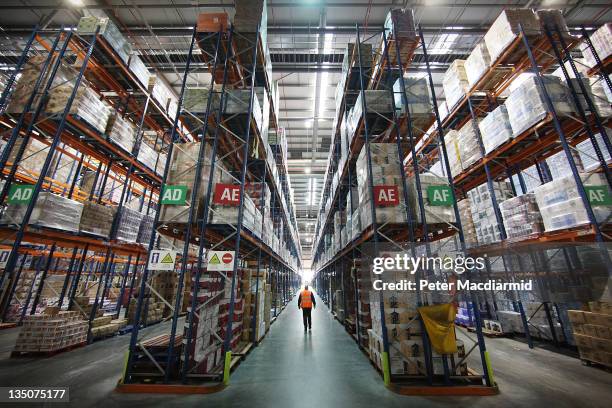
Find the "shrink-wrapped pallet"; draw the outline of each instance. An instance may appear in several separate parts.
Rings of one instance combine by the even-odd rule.
[[[454,208],[452,204],[453,196],[446,205],[437,205],[430,200],[429,188],[434,187],[438,187],[442,186],[449,187],[445,178],[441,178],[435,175],[426,173],[419,175],[422,199],[427,224],[455,223]],[[412,219],[422,224],[418,193],[416,186],[416,177],[408,177],[407,182],[409,203],[408,207],[411,213]],[[450,192],[449,190],[444,190]]]
[[[484,41],[482,41],[477,44],[465,61],[464,66],[468,82],[470,87],[473,87],[484,74],[491,65],[491,59],[488,50]]]
[[[167,155],[164,153],[158,152],[152,147],[148,143],[141,142],[137,157],[138,161],[159,175],[163,174],[164,169],[167,158]]]
[[[459,132],[455,130],[449,130],[445,135],[444,139],[445,143],[445,148],[447,156],[452,177],[454,178],[463,171],[462,163],[460,159],[458,143],[457,140],[459,136]]]
[[[390,91],[382,90],[367,90],[364,92],[360,92],[357,98],[356,103],[351,112],[349,122],[349,133],[354,136],[354,133],[358,126],[363,116],[363,99],[365,94],[365,103],[368,111],[366,116],[368,119],[368,129],[371,135],[378,134],[387,128],[389,123],[380,116],[391,116],[393,111],[393,96]]]
[[[129,70],[134,74],[136,78],[144,88],[147,88],[150,80],[151,75],[148,69],[142,60],[139,56],[132,53],[129,60]]]
[[[571,173],[571,168],[565,151],[561,150],[555,154],[545,159],[551,175],[553,179],[562,178]],[[580,155],[576,150],[572,149],[571,151],[571,155],[577,168],[580,173],[584,171],[582,163],[580,159]]]
[[[451,111],[455,106],[466,94],[469,88],[468,80],[465,68],[465,60],[455,59],[450,65],[444,75],[442,83],[447,106]]]
[[[361,68],[366,71],[369,70],[373,63],[373,53],[371,44],[361,42],[358,50],[355,43],[348,43],[344,53],[342,68],[342,76],[345,77],[350,68],[358,69],[361,61]]]
[[[578,188],[572,174],[539,186],[534,191],[537,203],[541,213],[546,231],[551,231],[579,226],[590,222],[583,202],[578,192]],[[610,194],[610,188],[602,173],[581,173],[580,177],[585,188],[589,190],[594,187]],[[612,213],[609,205],[602,205],[592,198],[599,199],[597,189],[590,194],[587,190],[587,195],[591,203],[596,219],[598,223],[606,221]]]
[[[418,34],[415,27],[414,14],[413,10],[409,8],[403,9],[393,9],[388,12],[384,23],[385,35],[387,39],[386,43],[381,41],[382,48],[379,57],[380,58],[387,54],[390,62],[394,65],[397,63],[397,51],[398,47],[402,64],[407,63],[411,53],[414,49],[418,40]],[[385,44],[390,48],[387,52],[384,48]],[[391,37],[398,43],[390,41]]]
[[[590,139],[587,139],[576,145],[583,167],[585,171],[591,171],[601,166],[601,164],[598,158],[592,143]],[[610,164],[612,161],[609,150],[607,148],[602,135],[599,133],[595,135],[596,143],[600,150],[604,158],[605,163]],[[608,136],[608,141],[610,141],[610,136]]]
[[[117,222],[117,232],[116,239],[127,242],[136,242],[137,240],[141,222],[143,215],[139,212],[124,206],[118,216],[119,218]]]
[[[517,238],[534,236],[544,231],[542,219],[533,193],[528,193],[504,201],[500,203],[500,208],[506,232],[508,238]]]
[[[395,104],[395,108],[403,113],[405,112],[405,101],[407,103],[411,117],[412,118],[421,115],[425,115],[428,117],[432,114],[433,110],[431,102],[431,97],[429,85],[426,78],[421,78],[413,76],[405,76],[403,80],[404,81],[405,93],[401,92],[401,83],[399,78],[393,85],[393,91]],[[404,99],[404,94],[405,96],[406,101]]]
[[[183,109],[194,114],[201,114],[206,113],[208,105],[208,100],[211,95],[209,87],[187,87],[185,91],[183,99]],[[220,89],[219,85],[215,85],[213,89],[212,96],[213,99],[210,108],[210,113],[212,114],[218,110],[220,102]],[[205,119],[203,115],[198,118],[203,121]]]
[[[511,92],[505,103],[514,137],[516,137],[532,126],[536,124],[545,117],[549,113],[544,94],[534,75],[528,75],[522,83]],[[568,95],[566,86],[562,83],[558,77],[550,75],[546,75],[542,78],[545,85],[546,90],[551,99],[554,109],[559,116],[568,115],[574,111],[571,100]]]
[[[30,225],[41,226],[71,232],[78,232],[80,220],[83,210],[83,204],[73,200],[48,192],[40,192],[38,197],[28,223]],[[2,224],[17,224],[21,223],[25,214],[28,205],[21,203],[9,203],[2,217]]]
[[[479,127],[486,155],[488,154],[509,140],[512,139],[513,135],[506,107],[505,105],[501,105],[491,112],[479,122]]]
[[[485,183],[467,192],[474,226],[476,232],[477,240],[480,245],[484,245],[500,241],[501,237],[500,227],[498,223],[490,192],[487,183]],[[510,183],[506,182],[493,182],[493,190],[498,203],[502,202],[512,197],[512,193]]]
[[[136,138],[136,128],[130,121],[125,119],[116,112],[110,117],[107,126],[106,133],[109,139],[123,148],[126,152],[131,153],[133,149]]]
[[[111,111],[107,104],[101,100],[98,94],[83,81],[82,81],[70,108],[69,114],[77,116],[89,124],[101,133],[105,132]],[[50,90],[46,110],[48,113],[62,114],[73,92],[74,84],[70,82],[66,82],[54,87]]]
[[[597,29],[589,38],[599,58],[602,62],[608,58],[612,53],[612,23],[606,23]],[[581,49],[586,63],[590,68],[596,67],[596,60],[589,46],[584,42]]]
[[[490,55],[492,62],[496,61],[500,54],[505,51],[508,47],[517,37],[520,32],[519,23],[527,35],[540,35],[541,31],[540,27],[540,23],[532,9],[506,9],[499,15],[485,35],[484,40]]]
[[[472,216],[471,208],[469,199],[464,199],[457,202],[458,209],[463,231],[464,237],[465,242],[468,247],[476,245],[478,241],[476,232]]]
[[[478,124],[471,120],[470,120],[458,131],[457,141],[457,145],[459,152],[459,157],[461,161],[462,168],[465,170],[482,158],[482,157],[478,132]]]
[[[112,206],[107,206],[90,201],[85,201],[83,204],[83,209],[79,227],[79,230],[84,233],[96,235],[102,237],[109,238],[116,211],[116,207]]]
[[[123,62],[127,64],[130,56],[133,50],[132,47],[116,25],[107,17],[85,16],[87,17],[81,17],[77,29],[78,34],[85,36],[94,34],[99,26],[100,28],[98,34],[106,40]]]
[[[151,214],[143,214],[138,231],[137,242],[144,245],[148,245],[152,234],[153,234],[154,220],[154,216]]]
[[[251,89],[233,89],[231,90],[226,90],[225,99],[224,114],[228,117],[239,114],[247,114],[249,109],[249,103],[251,96]],[[259,129],[262,130],[263,120],[263,114],[257,97],[253,94],[253,100],[251,108],[252,115]]]

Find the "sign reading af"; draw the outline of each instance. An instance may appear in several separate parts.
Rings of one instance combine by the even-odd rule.
[[[240,206],[240,185],[231,184],[227,184],[217,183],[215,186],[213,201],[216,204],[235,206]]]

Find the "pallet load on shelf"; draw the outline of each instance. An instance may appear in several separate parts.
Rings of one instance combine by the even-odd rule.
[[[459,150],[458,144],[459,132],[453,129],[447,131],[444,137],[445,147],[446,152],[449,164],[451,175],[453,178],[460,174],[463,170],[462,164],[460,159]]]
[[[78,232],[81,217],[83,209],[83,204],[73,200],[48,192],[39,192],[39,194],[28,222],[28,224],[72,232]],[[6,224],[21,223],[25,214],[28,205],[21,203],[9,203],[5,211],[2,216],[1,223]]]
[[[518,36],[520,32],[519,27],[519,23],[528,36],[539,36],[541,32],[540,24],[533,10],[529,9],[505,9],[497,18],[484,36],[484,40],[492,62],[496,61],[501,54],[505,51]]]
[[[143,299],[143,302],[140,319],[140,323],[152,324],[162,320],[165,304],[162,302],[157,301],[158,299],[155,295],[151,295],[151,297]],[[130,300],[128,314],[127,318],[130,325],[134,325],[136,321],[137,303],[139,299],[132,298]],[[146,316],[145,315],[145,310],[147,311]]]
[[[479,125],[472,120],[469,120],[459,131],[457,137],[457,142],[458,154],[462,169],[465,170],[482,158],[482,154],[480,148],[479,135],[477,130]]]
[[[464,67],[469,87],[473,87],[482,77],[491,65],[491,59],[486,45],[484,41],[480,41],[475,47],[467,58],[464,63]]]
[[[473,318],[471,310],[472,306],[471,302],[460,301],[457,310],[457,315],[456,313],[455,323],[465,327],[473,327]]]
[[[553,179],[562,178],[571,173],[571,168],[566,154],[563,150],[545,159],[551,175]],[[577,168],[579,172],[584,172],[583,166],[580,157],[579,152],[571,148],[571,155]]]
[[[105,132],[109,139],[118,145],[128,153],[132,152],[136,139],[136,128],[130,121],[123,118],[118,112],[114,112],[110,117]]]
[[[209,87],[203,86],[199,87],[187,87],[184,94],[182,108],[186,111],[196,114],[204,114],[207,112],[208,104],[208,100],[211,95]],[[210,108],[210,113],[214,112],[219,108],[220,102],[220,97],[221,85],[217,84],[213,84],[212,100]],[[204,121],[204,115],[199,118]],[[208,14],[213,14],[211,13],[203,13],[199,15]]]
[[[527,193],[504,201],[499,204],[503,220],[506,233],[508,238],[521,238],[534,236],[543,232],[544,230],[542,219],[535,198],[535,194],[531,193]]]
[[[118,215],[119,219],[117,220],[116,237],[117,240],[133,243],[137,241],[139,229],[143,216],[143,214],[137,211],[127,207],[123,207]]]
[[[423,201],[423,208],[427,224],[432,224],[455,223],[455,218],[453,204],[454,198],[448,183],[445,178],[442,178],[430,173],[419,174],[420,188]],[[407,178],[408,196],[409,201],[408,206],[412,219],[421,224],[424,222],[421,218],[419,200],[415,176]]]
[[[599,58],[603,63],[612,53],[612,23],[606,23],[597,29],[594,33],[590,35],[590,40]],[[581,50],[587,66],[591,68],[595,67],[597,64],[596,60],[588,44],[586,42],[582,44]]]
[[[452,110],[455,106],[466,94],[469,88],[469,85],[465,68],[465,60],[455,59],[450,65],[444,75],[442,83],[443,86],[446,103],[449,109]]]
[[[120,328],[120,324],[111,322],[113,321],[113,316],[101,316],[93,319],[91,323],[91,334],[94,339],[107,337],[115,335]]]
[[[167,158],[167,154],[157,151],[147,143],[146,144],[143,140],[140,144],[139,150],[137,156],[137,160],[153,171],[158,175],[162,175],[163,173]]]
[[[399,48],[400,58],[401,64],[407,64],[411,56],[411,52],[416,46],[418,39],[418,34],[415,27],[414,14],[413,10],[409,8],[396,8],[389,11],[385,19],[384,26],[386,41],[380,40],[381,46],[380,50],[376,55],[377,62],[376,69],[382,69],[386,61],[381,59],[388,55],[388,59],[394,67],[397,63],[397,49]],[[397,47],[395,42],[389,41],[392,39],[398,42]],[[388,51],[385,50],[385,46],[389,47]]]
[[[546,231],[551,231],[579,226],[590,222],[582,200],[578,192],[578,188],[572,174],[547,183],[534,189],[536,200],[542,216],[544,225]],[[580,176],[593,210],[598,223],[606,221],[610,216],[612,212],[605,202],[604,196],[609,196],[610,188],[604,176],[599,173],[586,174],[581,172]]]
[[[73,172],[75,169],[75,160],[72,158],[79,155],[76,150],[64,144],[61,149],[55,149],[48,174],[51,177],[61,183],[67,184],[71,184],[75,176]],[[65,188],[64,184],[59,186]]]
[[[500,241],[501,239],[500,227],[497,222],[493,205],[487,183],[485,183],[467,192],[467,195],[470,202],[470,209],[478,243],[484,245]],[[493,182],[494,193],[498,203],[502,202],[512,197],[512,191],[509,183],[504,181],[502,182]]]
[[[543,303],[537,302],[522,302],[525,309],[525,313],[529,321],[529,332],[532,337],[552,341],[553,337],[547,315]],[[550,310],[556,337],[559,340],[564,340],[563,330],[562,332],[561,324],[557,322],[556,315],[553,314],[554,310]]]
[[[458,209],[463,231],[465,244],[469,247],[476,245],[478,242],[477,235],[473,220],[472,215],[470,200],[466,198],[457,202]]]
[[[91,201],[84,201],[83,206],[82,215],[80,220],[79,231],[83,233],[96,235],[102,237],[109,238],[117,208],[113,206],[107,206]]]
[[[192,223],[196,223],[198,219],[203,217],[206,203],[212,159],[212,146],[207,145],[203,147],[205,151],[201,163],[201,172],[198,193],[193,202],[191,202],[196,175],[195,168],[199,158],[199,151],[201,147],[201,142],[192,142],[190,143],[174,143],[166,185],[166,192],[172,192],[171,187],[181,187],[186,188],[185,201],[183,204],[166,204],[163,195],[159,221],[170,224],[186,224],[189,220],[189,212],[191,207],[195,206],[193,214]],[[212,183],[218,183],[222,173],[216,169],[214,170]]]
[[[247,114],[249,110],[249,102],[251,98],[251,89],[226,89],[225,98],[224,115],[232,119],[236,119],[236,115]],[[254,95],[251,108],[252,109],[251,114],[256,123],[257,129],[261,132],[263,121],[262,110],[257,97]],[[250,136],[254,138],[255,134]]]
[[[573,335],[580,354],[580,358],[588,362],[597,363],[612,368],[612,305],[608,302],[593,301],[588,304],[588,311],[578,310],[569,310],[568,313],[573,330]]]
[[[130,56],[133,50],[131,45],[122,34],[118,27],[107,17],[88,16],[84,17],[81,17],[77,28],[78,35],[90,35],[95,33],[97,28],[100,27],[98,33],[114,50],[121,59],[127,64]]]
[[[82,344],[87,340],[87,322],[80,320],[77,312],[67,311],[59,311],[51,308],[55,310],[36,315],[26,316],[16,342],[14,352],[50,352],[59,351],[74,346]]]
[[[601,166],[601,164],[597,157],[593,144],[590,139],[588,139],[581,142],[576,145],[584,170],[588,172],[592,171]],[[603,156],[605,161],[608,165],[612,162],[612,158],[605,144],[602,134],[598,133],[594,136],[598,146]],[[608,136],[608,140],[610,140],[610,136]]]
[[[178,101],[171,87],[166,84],[165,81],[159,78],[152,74],[149,78],[149,88],[152,87],[151,96],[158,102],[162,109],[168,114],[170,118],[175,118],[177,112],[178,106]]]
[[[6,313],[6,321],[11,322],[19,321],[24,304],[21,303],[26,299],[31,288],[35,287],[36,283],[34,282],[37,274],[35,270],[28,270],[26,265],[30,265],[30,268],[34,269],[34,264],[33,260],[26,260],[26,262],[18,280],[14,284],[12,303],[8,307]]]
[[[20,77],[16,79],[13,89],[10,95],[10,101],[6,109],[7,113],[20,113],[24,111],[28,100],[34,90],[34,86],[41,72],[42,66],[47,59],[46,55],[33,55],[27,60],[22,69]],[[30,109],[33,112],[40,102],[41,95],[37,92]],[[41,83],[41,89],[44,89],[45,84],[49,79],[49,69],[45,73],[44,79]]]
[[[144,245],[148,245],[152,234],[154,229],[154,216],[151,214],[145,214],[143,213],[139,228],[137,237],[136,242]]]
[[[377,223],[407,223],[406,212],[403,207],[403,188],[398,160],[398,154],[397,145],[392,143],[370,143],[372,170],[372,181],[375,197],[370,196],[368,167],[366,153],[366,146],[363,147],[358,157],[356,166],[357,172],[357,180],[361,219],[360,222],[362,230],[373,224],[371,206],[378,202],[374,209]],[[390,194],[395,195],[395,197],[388,196]]]
[[[405,89],[405,94],[409,111],[413,133],[413,138],[425,132],[431,120],[433,112],[430,89],[426,78],[421,78],[414,76],[407,75],[403,78]],[[402,114],[406,113],[406,109],[403,95],[401,91],[401,83],[399,78],[393,85],[393,91],[395,104],[395,108]]]
[[[337,318],[340,322],[344,322],[345,313],[343,301],[343,295],[344,297],[342,290],[337,290],[334,292],[333,301],[333,305],[334,305],[333,309],[335,313]]]
[[[485,154],[489,154],[507,141],[513,138],[512,128],[508,117],[508,113],[505,105],[501,105],[489,113],[479,123],[479,128],[485,150]]]
[[[104,175],[103,170],[101,170],[96,178],[96,172],[88,169],[84,169],[81,179],[81,190],[90,195],[93,189],[93,197],[97,198],[100,195],[104,198],[114,203],[118,203],[120,200],[123,186],[118,184],[114,177],[115,176],[113,172],[109,172],[109,176],[106,181],[103,192],[102,191],[102,186]],[[96,183],[94,187],[94,182]]]
[[[93,307],[93,303],[90,303],[91,300],[89,296],[75,296],[74,301],[71,305],[70,310],[79,312],[83,318],[90,319],[91,313]],[[96,312],[96,317],[102,316],[103,312],[99,308]],[[78,294],[85,293],[81,289]]]
[[[111,114],[111,110],[107,104],[101,100],[99,95],[83,80],[78,87],[75,97],[70,108],[69,114],[77,116],[86,122],[101,133],[105,132],[109,118]],[[73,92],[76,73],[67,72],[62,76],[58,78],[60,74],[59,71],[53,82],[61,80],[61,84],[53,87],[49,92],[49,97],[46,107],[46,112],[54,114],[63,114]]]
[[[255,212],[254,227],[253,232],[258,236],[263,238],[262,224],[263,220],[261,211],[267,214],[270,214],[271,196],[271,192],[266,182],[253,182],[251,183],[245,183],[244,190],[248,197],[250,197],[253,202],[255,207],[258,211]]]
[[[21,159],[18,164],[18,174],[21,173],[36,178],[40,175],[48,152],[48,146],[42,142],[36,139],[30,138],[27,143]],[[7,167],[14,164],[19,150],[24,140],[23,138],[18,138],[15,142],[7,161]],[[50,175],[50,171],[48,171],[46,175]],[[51,165],[50,169],[54,167]]]
[[[612,116],[612,109],[611,105],[612,99],[612,95],[606,92],[607,84],[598,78],[572,78],[571,81],[576,92],[581,106],[587,115],[591,112],[586,99],[587,96],[593,104],[596,112],[601,118],[605,119]],[[583,82],[586,92],[586,97],[580,86],[579,81]],[[560,78],[564,84],[567,84],[564,76],[560,77]]]
[[[549,114],[545,99],[544,93],[538,83],[536,76],[529,74],[524,74],[525,78],[516,88],[512,90],[505,104],[512,129],[515,137],[519,136],[523,132],[543,119]],[[574,112],[574,108],[567,91],[567,87],[561,83],[560,79],[553,75],[544,75],[542,79],[557,115],[562,116],[569,115]]]
[[[261,108],[262,113],[261,134],[264,139],[264,143],[267,136],[269,127],[270,117],[270,104],[269,95],[265,87],[255,87],[255,93],[258,103]]]
[[[210,33],[227,32],[230,22],[229,16],[224,12],[217,13],[199,13],[197,21],[197,33]]]

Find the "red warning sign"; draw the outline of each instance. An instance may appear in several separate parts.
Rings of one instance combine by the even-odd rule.
[[[213,202],[216,204],[228,205],[237,206],[240,204],[240,185],[216,183],[215,188]]]
[[[381,185],[373,187],[374,197],[375,206],[380,207],[384,207],[395,206],[399,205],[399,191],[398,186],[394,185]]]
[[[223,255],[222,258],[223,263],[228,264],[232,262],[233,260],[233,256],[232,254],[228,252]]]

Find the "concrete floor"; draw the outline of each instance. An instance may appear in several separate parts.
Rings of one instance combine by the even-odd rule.
[[[113,391],[120,373],[129,336],[117,337],[47,359],[8,359],[17,334],[16,328],[0,332],[0,385],[5,386],[70,386],[71,406],[80,407],[174,407],[203,406],[240,408],[273,407],[405,407],[409,405],[433,407],[467,406],[476,407],[539,407],[554,403],[555,408],[566,407],[608,407],[612,396],[612,374],[595,368],[582,366],[579,360],[542,349],[529,350],[525,344],[509,339],[486,339],[501,394],[491,397],[407,397],[394,394],[384,387],[380,376],[339,323],[332,318],[322,303],[313,313],[313,332],[304,334],[299,311],[295,299],[281,315],[259,347],[252,351],[232,375],[230,387],[219,393],[205,396],[147,395],[121,394]],[[146,330],[152,334],[167,331],[167,325],[158,325]],[[473,360],[471,366],[479,370],[478,360]]]

